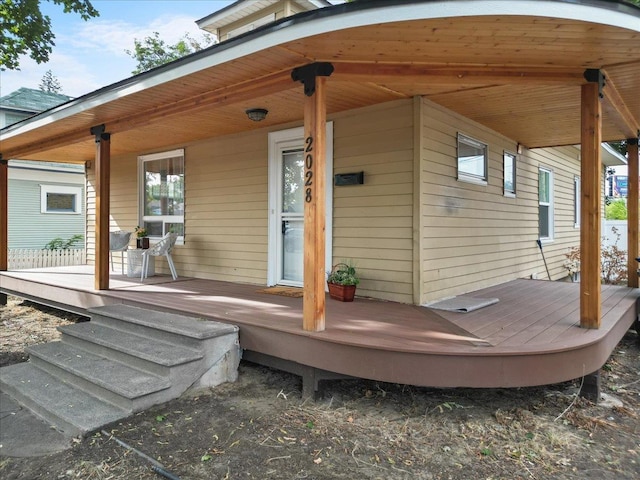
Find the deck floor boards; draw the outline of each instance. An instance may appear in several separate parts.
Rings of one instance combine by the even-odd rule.
[[[639,291],[633,288],[602,286],[602,327],[596,331],[579,328],[579,284],[533,280],[516,280],[470,293],[470,297],[499,298],[499,303],[468,313],[456,313],[397,303],[358,298],[352,304],[326,299],[326,329],[321,333],[302,331],[302,299],[268,294],[259,292],[264,286],[186,278],[175,281],[165,276],[151,277],[144,282],[112,273],[109,291],[93,290],[93,267],[85,266],[21,271],[0,272],[0,289],[25,296],[82,308],[112,303],[125,303],[137,306],[170,311],[239,325],[241,346],[303,364],[350,375],[387,381],[402,381],[418,385],[441,386],[511,386],[534,385],[582,376],[584,368],[597,370],[612,351],[602,353],[601,343],[611,350],[635,320]]]

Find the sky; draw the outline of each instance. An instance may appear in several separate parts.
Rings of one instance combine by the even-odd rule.
[[[100,12],[100,16],[84,22],[76,13],[63,13],[63,7],[50,1],[42,1],[42,12],[50,16],[56,44],[48,62],[39,65],[27,56],[20,59],[20,71],[0,71],[0,96],[6,95],[22,87],[37,89],[45,73],[50,69],[63,88],[61,93],[74,97],[78,97],[131,76],[137,62],[124,51],[134,49],[134,38],[141,40],[159,31],[160,38],[169,44],[174,44],[187,33],[199,40],[202,32],[194,22],[230,4],[233,0],[90,0],[94,7]]]

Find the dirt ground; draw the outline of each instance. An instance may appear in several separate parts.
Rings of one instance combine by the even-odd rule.
[[[635,331],[629,331],[603,369],[603,390],[621,403],[614,407],[595,405],[577,396],[578,382],[521,389],[433,389],[365,381],[339,381],[327,383],[324,398],[315,402],[300,400],[301,381],[295,376],[242,362],[238,381],[176,400],[135,415],[105,429],[110,435],[95,433],[75,442],[68,451],[40,458],[0,458],[0,477],[4,479],[159,479],[148,461],[117,444],[112,435],[161,463],[172,474],[180,479],[505,479],[640,479],[640,350]],[[9,306],[0,308],[0,366],[24,360],[23,346],[55,338],[55,325],[79,319],[71,315],[42,308],[9,296]]]

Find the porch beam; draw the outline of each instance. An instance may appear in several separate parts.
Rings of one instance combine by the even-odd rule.
[[[328,63],[313,63],[293,70],[291,74],[292,80],[303,82],[305,95],[304,114],[304,180],[304,268],[303,277],[304,281],[303,302],[303,330],[317,332],[325,330],[325,259],[326,181],[324,172],[326,172],[326,84],[327,78],[333,71],[333,66]]]
[[[595,74],[593,70],[588,70],[585,75],[589,72],[589,83],[581,86],[581,224],[580,235],[581,269],[580,292],[580,327],[585,328],[599,328],[601,320],[601,247],[600,243],[601,231],[601,139],[602,109],[600,101],[600,92],[604,85],[601,73]]]
[[[627,247],[628,255],[628,287],[639,288],[639,277],[636,273],[640,264],[635,260],[640,256],[639,231],[640,218],[639,207],[639,183],[638,179],[640,174],[639,163],[639,158],[638,137],[627,139],[628,173],[628,194],[627,203],[628,217],[627,221],[628,235],[628,243]]]
[[[95,269],[94,282],[96,290],[109,290],[109,225],[110,203],[110,133],[105,133],[105,124],[90,128],[91,134],[95,135],[96,148],[95,169],[96,173],[95,224]]]
[[[447,84],[482,85],[492,84],[545,85],[581,85],[585,83],[582,69],[568,68],[534,67],[487,67],[471,65],[465,66],[456,66],[380,63],[359,63],[335,62],[335,80],[342,81],[377,83],[414,83]]]
[[[604,97],[608,101],[618,114],[621,120],[620,127],[627,138],[637,138],[638,132],[640,129],[640,118],[635,118],[624,101],[618,89],[617,89],[610,76],[606,75],[606,71],[602,70],[604,76],[606,80],[606,87],[603,91]]]
[[[1,154],[0,157],[0,271],[8,271],[8,159],[5,160]]]
[[[142,111],[130,116],[109,121],[109,129],[111,134],[119,133],[151,123],[156,120],[187,112],[194,112],[213,107],[220,107],[238,103],[287,90],[292,88],[291,82],[290,71],[287,70],[216,89],[209,92],[171,103],[164,104]],[[67,135],[52,137],[44,141],[27,145],[23,148],[6,151],[13,157],[24,156],[82,141],[87,138],[84,132],[75,132]]]

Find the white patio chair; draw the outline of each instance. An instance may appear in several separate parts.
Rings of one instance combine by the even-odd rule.
[[[178,276],[171,256],[171,252],[176,242],[178,235],[177,233],[167,233],[161,240],[142,253],[141,282],[148,276],[149,257],[152,256],[156,257],[164,255],[167,259],[173,280],[177,280]]]
[[[113,232],[110,232],[109,241],[110,259],[111,265],[111,269],[113,272],[113,252],[122,252],[121,263],[122,270],[122,274],[124,274],[124,254],[128,249],[130,238],[133,232],[121,231],[117,231]]]

